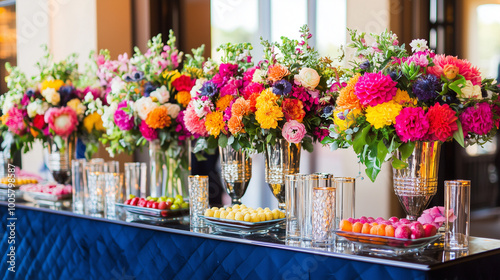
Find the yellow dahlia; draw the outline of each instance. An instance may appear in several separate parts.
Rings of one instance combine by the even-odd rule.
[[[206,116],[205,123],[205,127],[210,135],[212,135],[217,138],[221,131],[225,132],[225,123],[223,120],[223,113],[219,111],[215,111],[215,112],[208,113]]]
[[[393,101],[400,105],[407,104],[412,104],[416,105],[417,101],[416,99],[411,99],[407,92],[408,91],[406,91],[399,89],[398,89],[396,94],[393,99]]]
[[[377,129],[381,128],[385,126],[395,124],[395,119],[399,114],[402,109],[402,106],[391,100],[391,101],[379,104],[373,107],[369,106],[366,109],[366,115],[367,121]]]
[[[262,106],[267,105],[274,105],[278,104],[275,102],[278,100],[278,96],[272,92],[272,88],[268,88],[261,92],[261,93],[256,99],[256,107],[257,109]]]
[[[275,105],[267,104],[261,104],[261,106],[257,107],[257,111],[255,113],[257,122],[258,122],[263,129],[267,129],[276,128],[278,124],[278,121],[282,120],[283,116],[284,116],[282,111],[280,107]]]

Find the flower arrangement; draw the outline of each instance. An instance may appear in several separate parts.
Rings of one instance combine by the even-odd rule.
[[[24,151],[29,150],[34,139],[40,139],[44,143],[55,142],[59,148],[64,148],[64,142],[72,136],[76,136],[83,122],[87,107],[81,101],[87,92],[92,92],[100,96],[99,88],[87,85],[80,77],[76,60],[77,54],[72,54],[60,62],[54,62],[46,46],[45,54],[41,61],[36,64],[41,73],[28,79],[18,68],[5,64],[10,76],[6,78],[9,89],[0,99],[2,111],[2,127],[4,139],[8,140],[3,143],[4,147],[14,147],[19,150],[24,147]]]
[[[349,30],[352,42],[349,46],[355,48],[355,55],[361,60],[356,62],[347,77],[349,81],[335,94],[336,100],[329,136],[323,140],[323,144],[330,144],[331,149],[352,147],[357,154],[361,163],[365,164],[368,177],[374,181],[380,171],[382,163],[392,159],[392,166],[397,169],[406,168],[404,161],[413,152],[415,141],[437,141],[444,142],[454,139],[463,146],[476,143],[482,144],[490,140],[497,132],[499,120],[498,85],[491,80],[482,80],[479,70],[467,61],[453,56],[437,55],[428,48],[425,40],[414,40],[411,44],[412,54],[407,53],[404,46],[400,46],[396,35],[390,32],[374,35],[375,42],[370,46],[366,43],[365,34]],[[398,149],[402,156],[402,161],[394,156]]]
[[[171,31],[166,45],[162,44],[161,33],[148,42],[148,50],[143,54],[136,46],[134,56],[130,60],[126,54],[119,56],[117,61],[110,60],[109,54],[103,50],[97,60],[98,68],[97,74],[107,93],[106,101],[107,105],[103,106],[103,125],[107,132],[103,137],[103,143],[109,143],[108,152],[113,155],[118,152],[132,151],[148,142],[159,141],[163,151],[181,144],[192,135],[184,126],[184,111],[191,98],[190,92],[195,83],[195,79],[188,74],[181,74],[177,69],[182,60],[183,53],[178,51],[175,46],[176,38]]]

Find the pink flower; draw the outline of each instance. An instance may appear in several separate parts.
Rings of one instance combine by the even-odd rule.
[[[254,73],[256,69],[260,69],[258,68],[260,67],[257,66],[249,68],[246,72],[244,72],[243,76],[243,80],[247,82],[251,82],[253,78]]]
[[[455,114],[454,110],[450,108],[448,104],[441,105],[437,102],[435,105],[429,108],[426,115],[429,122],[429,129],[428,134],[429,140],[438,140],[444,142],[453,135],[453,134],[458,128],[456,121],[458,119]]]
[[[283,127],[282,132],[282,136],[290,143],[300,143],[304,137],[306,133],[305,125],[295,120],[291,120],[293,121],[286,122]]]
[[[484,135],[490,132],[494,125],[493,114],[491,107],[488,103],[479,103],[475,106],[466,108],[463,113],[459,116],[462,126],[465,137],[469,133],[474,133],[478,135]]]
[[[431,224],[433,225],[437,228],[441,227],[444,222],[446,222],[446,217],[445,208],[442,206],[435,206],[437,207],[430,208],[423,211],[421,216],[418,218],[418,222],[419,222],[423,225],[427,224]],[[456,217],[453,212],[454,211],[450,211],[449,220],[451,222],[453,222],[456,218]]]
[[[199,135],[204,137],[208,136],[208,133],[205,126],[205,118],[200,118],[197,114],[194,107],[193,102],[190,102],[184,113],[184,122],[185,126],[190,133]]]
[[[294,85],[293,87],[292,85],[292,91],[289,93],[290,97],[294,97],[302,101],[303,104],[306,112],[309,112],[314,106],[319,104],[319,98],[316,98],[311,95],[304,87]]]
[[[21,135],[25,133],[26,131],[27,126],[25,122],[24,121],[24,116],[22,110],[21,110],[16,107],[12,107],[8,112],[8,117],[5,123],[9,130],[10,131],[16,134]]]
[[[247,99],[254,93],[259,93],[263,91],[264,90],[264,86],[260,83],[258,83],[250,82],[242,91],[242,96],[246,99]]]
[[[219,74],[225,77],[230,77],[235,76],[238,70],[238,66],[237,64],[223,63],[219,66]]]
[[[133,116],[125,112],[122,108],[126,108],[127,106],[127,101],[123,99],[118,105],[117,109],[114,114],[114,121],[117,126],[122,130],[127,131],[133,128],[134,126],[134,120]]]
[[[420,107],[412,108],[414,107],[408,107],[402,109],[396,119],[395,127],[397,135],[399,136],[402,142],[414,141],[418,141],[423,140],[427,133],[429,128],[429,122],[425,114],[424,110]]]
[[[222,87],[228,82],[229,78],[228,76],[225,76],[218,73],[219,74],[215,74],[210,81],[218,86],[217,87],[217,88],[221,88]]]
[[[429,63],[428,56],[426,52],[421,51],[415,53],[411,56],[407,58],[405,62],[409,65],[412,62],[414,62],[414,64],[422,67],[427,67]]]
[[[60,136],[66,138],[72,134],[75,130],[78,123],[77,114],[72,108],[68,107],[54,108],[54,107],[47,110],[45,114],[45,122],[48,123],[49,127],[55,134]]]
[[[362,76],[361,76],[355,86],[355,93],[358,97],[360,101],[363,106],[375,106],[379,104],[387,102],[393,99],[396,94],[397,90],[396,86],[397,82],[393,81],[390,76],[379,73],[366,73]]]
[[[238,93],[239,88],[243,87],[242,86],[242,80],[238,80],[231,78],[227,83],[227,84],[223,86],[220,90],[220,97],[227,95],[237,95]]]
[[[139,129],[142,135],[146,140],[150,141],[154,140],[158,138],[158,134],[156,130],[148,126],[144,120],[140,123]]]
[[[442,54],[440,55],[436,55],[433,60],[435,66],[429,67],[427,68],[427,72],[436,76],[439,78],[444,74],[444,70],[445,66],[450,65],[458,67],[459,71],[458,71],[460,75],[464,76],[465,80],[469,80],[475,85],[480,85],[482,80],[480,72],[477,67],[473,67],[469,61],[452,56],[446,56]]]

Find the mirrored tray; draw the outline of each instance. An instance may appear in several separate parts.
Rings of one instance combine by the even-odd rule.
[[[67,194],[62,194],[58,195],[46,193],[36,192],[31,192],[23,191],[23,195],[25,200],[35,202],[40,200],[43,201],[58,201],[69,200],[73,197],[71,193]]]
[[[396,254],[404,253],[413,249],[419,249],[424,247],[441,237],[440,233],[435,235],[434,236],[416,239],[406,239],[374,235],[350,232],[335,230],[335,234],[345,238],[349,241],[356,244],[361,245],[361,249],[381,249],[394,250]]]
[[[208,224],[213,226],[216,230],[239,234],[244,234],[255,233],[259,232],[264,233],[275,226],[285,221],[285,218],[280,219],[276,219],[268,221],[258,222],[249,222],[232,220],[216,218],[212,217],[202,216]]]
[[[166,218],[183,216],[189,214],[189,208],[185,209],[168,210],[164,210],[144,207],[138,206],[129,205],[121,203],[115,203],[116,206],[118,206],[122,207],[128,211],[128,212],[141,215],[152,217],[161,218]]]

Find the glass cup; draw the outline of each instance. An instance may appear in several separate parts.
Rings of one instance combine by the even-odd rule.
[[[313,246],[321,246],[325,245],[328,246],[334,243],[335,214],[335,181],[332,174],[322,173],[318,173],[310,175],[310,183],[312,190],[312,240]]]
[[[122,202],[123,192],[122,186],[123,184],[123,174],[119,173],[111,173],[103,173],[105,181],[105,216],[110,219],[117,219],[117,209],[115,203],[118,202]]]
[[[299,219],[299,208],[302,203],[299,199],[299,195],[298,193],[304,183],[308,179],[308,175],[304,174],[294,174],[292,175],[285,175],[285,189],[286,217],[286,236],[287,240],[294,240],[299,241],[301,237]]]
[[[193,175],[188,176],[189,195],[190,219],[191,227],[204,227],[204,222],[202,218],[205,210],[209,207],[208,194],[209,176]]]
[[[103,172],[112,173],[118,173],[120,172],[119,167],[119,161],[108,161],[103,164]]]
[[[355,217],[355,178],[347,177],[335,177],[336,201],[335,222],[335,226],[338,227],[341,220]]]
[[[445,236],[445,240],[444,244],[445,250],[468,250],[469,241],[470,225],[470,180],[453,180],[451,181],[445,181],[445,213],[446,217]]]
[[[102,217],[104,213],[105,202],[104,198],[105,178],[104,173],[99,171],[90,171],[91,167],[87,166],[87,187],[88,193],[86,198],[86,202],[85,209],[87,215]]]
[[[124,164],[125,174],[125,184],[126,194],[124,199],[128,199],[129,195],[133,195],[137,197],[147,197],[149,194],[148,188],[146,183],[147,177],[147,164],[138,162],[130,162]]]
[[[72,208],[74,213],[83,214],[85,213],[85,201],[87,190],[86,166],[87,161],[84,159],[76,159],[72,161],[72,172],[71,170],[72,178]]]

